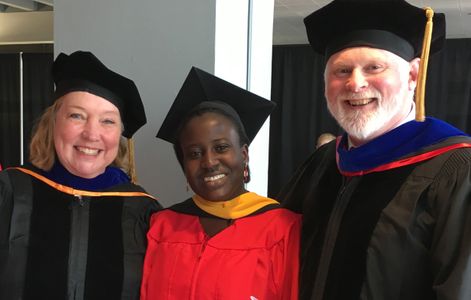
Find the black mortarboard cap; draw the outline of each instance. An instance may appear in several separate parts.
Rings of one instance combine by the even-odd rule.
[[[141,127],[146,123],[146,117],[145,112],[141,98],[135,83],[131,80],[109,69],[96,57],[92,53],[83,51],[77,51],[69,55],[60,53],[53,64],[52,73],[56,88],[54,96],[57,99],[70,92],[77,91],[85,91],[104,98],[118,107],[124,127],[123,136],[130,138]]]
[[[235,110],[239,116],[247,135],[249,141],[252,141],[263,124],[274,108],[275,103],[246,90],[195,67],[192,67],[172,105],[162,125],[157,134],[157,137],[174,144],[180,123],[192,109],[203,102],[212,101],[222,102],[227,104]]]
[[[315,51],[327,57],[343,49],[356,46],[368,46],[390,51],[409,61],[413,58],[420,57],[424,35],[425,27],[427,20],[425,10],[414,6],[403,0],[335,0],[308,16],[304,20],[309,41]],[[434,53],[442,48],[445,37],[445,16],[440,13],[436,13],[433,18],[433,28],[430,53]]]

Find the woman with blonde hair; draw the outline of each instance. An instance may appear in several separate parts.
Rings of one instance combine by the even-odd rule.
[[[131,180],[133,175],[132,152],[128,153],[125,138],[130,138],[147,121],[140,96],[134,82],[108,69],[90,52],[77,51],[69,55],[61,53],[54,62],[52,71],[56,86],[54,104],[49,107],[41,117],[35,129],[30,146],[30,164],[5,170],[0,173],[0,299],[139,299],[142,265],[147,244],[146,239],[150,215],[161,207],[157,201]]]

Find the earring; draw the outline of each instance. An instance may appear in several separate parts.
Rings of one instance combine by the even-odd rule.
[[[247,183],[249,179],[248,163],[246,162],[245,162],[243,174],[243,177],[244,183]]]

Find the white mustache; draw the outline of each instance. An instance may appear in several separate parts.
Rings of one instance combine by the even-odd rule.
[[[350,92],[341,94],[337,97],[341,100],[354,100],[370,98],[376,98],[381,99],[381,95],[379,92],[375,91],[364,91],[366,92],[356,93]]]

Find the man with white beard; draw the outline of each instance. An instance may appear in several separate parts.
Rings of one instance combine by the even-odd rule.
[[[298,170],[279,197],[287,207],[303,214],[303,228],[301,250],[300,299],[333,300],[363,299],[382,300],[452,299],[457,300],[471,299],[471,214],[471,137],[446,123],[423,115],[423,94],[428,53],[439,51],[445,39],[445,19],[443,14],[433,14],[432,9],[420,9],[402,0],[335,0],[304,19],[312,49],[326,56],[325,81],[325,94],[329,111],[347,133],[315,151]]]

